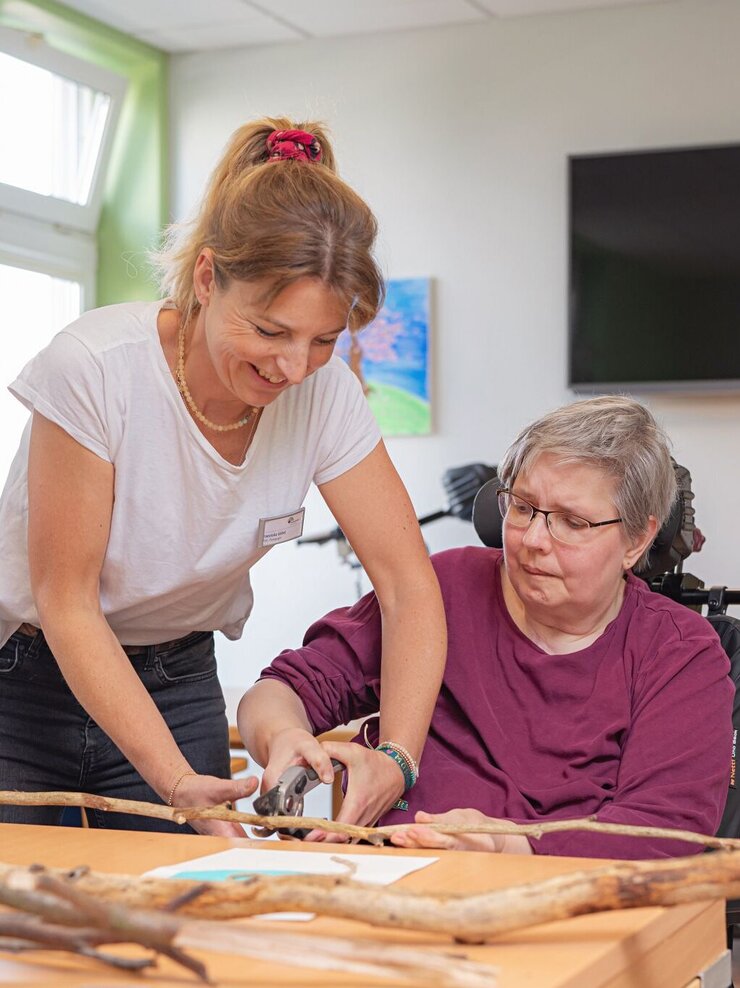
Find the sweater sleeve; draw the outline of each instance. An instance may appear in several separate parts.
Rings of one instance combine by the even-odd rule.
[[[731,763],[733,686],[728,676],[729,662],[714,633],[709,627],[706,635],[686,640],[674,633],[639,670],[634,685],[631,726],[624,740],[615,796],[594,815],[598,822],[679,829],[714,835],[719,824],[727,797]],[[699,853],[702,845],[664,839],[638,838],[574,831],[547,835],[530,843],[534,853],[584,857],[657,858]]]
[[[261,674],[260,679],[275,679],[290,687],[301,699],[314,733],[318,734],[360,717],[379,711],[381,639],[381,617],[375,593],[370,593],[350,608],[341,608],[326,615],[307,629],[302,648],[283,651]]]

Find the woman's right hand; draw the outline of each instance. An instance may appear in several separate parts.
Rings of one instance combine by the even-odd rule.
[[[294,765],[312,766],[323,783],[332,783],[335,776],[330,757],[319,741],[309,732],[301,728],[288,728],[275,734],[271,740],[268,761],[262,777],[261,792],[265,792],[274,787],[283,771],[288,767]]]
[[[188,774],[184,776],[177,786],[172,802],[172,806],[193,807],[213,806],[229,802],[233,803],[254,793],[257,787],[257,778],[252,776],[245,779],[229,780],[207,775]],[[224,837],[238,837],[243,838],[247,836],[243,827],[239,823],[209,819],[187,821],[200,834]]]

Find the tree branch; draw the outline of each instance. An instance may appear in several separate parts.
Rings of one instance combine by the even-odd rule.
[[[439,988],[496,988],[496,969],[462,956],[353,939],[326,938],[236,927],[224,922],[193,920],[152,909],[152,897],[145,897],[145,909],[124,908],[114,896],[91,897],[80,884],[94,884],[95,874],[90,872],[72,882],[68,874],[47,871],[36,866],[21,869],[3,866],[0,901],[36,914],[32,917],[0,913],[0,948],[17,952],[38,948],[71,951],[111,964],[136,969],[152,965],[152,960],[126,961],[94,949],[103,943],[136,943],[169,957],[207,981],[204,965],[186,953],[186,948],[260,958],[289,965],[358,974],[377,978],[408,979]],[[50,923],[45,916],[63,917],[62,922]]]
[[[432,895],[358,882],[343,876],[267,876],[205,885],[185,880],[157,879],[87,873],[77,880],[76,887],[107,902],[131,909],[163,909],[177,896],[184,902],[181,915],[217,919],[258,915],[266,912],[307,911],[337,918],[357,920],[375,926],[435,933],[464,942],[481,942],[536,924],[604,910],[667,905],[740,896],[740,855],[732,850],[705,855],[656,861],[623,862],[494,891],[468,895]],[[19,908],[33,908],[26,905],[29,886],[37,890],[34,871],[0,864],[0,902]],[[197,887],[201,892],[188,900],[188,892]],[[160,914],[160,920],[177,918],[171,914]]]
[[[317,829],[379,844],[396,832],[406,830],[412,824],[400,824],[381,827],[364,827],[311,817],[264,816],[229,809],[224,805],[205,807],[169,807],[164,805],[98,796],[93,794],[70,792],[34,792],[0,791],[0,805],[51,805],[76,806],[170,820],[181,825],[195,819],[212,819],[230,821],[263,829],[298,828]],[[677,840],[716,849],[740,849],[740,839],[724,838],[681,830],[599,822],[591,818],[519,824],[506,820],[490,818],[488,822],[460,825],[434,823],[423,825],[442,834],[503,834],[528,836],[537,839],[546,834],[576,830],[616,835]]]

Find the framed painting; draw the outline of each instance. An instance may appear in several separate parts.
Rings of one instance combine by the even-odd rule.
[[[385,304],[373,322],[353,336],[343,333],[336,351],[349,365],[360,381],[382,433],[386,436],[425,435],[431,432],[430,367],[430,307],[431,279],[427,278],[391,279],[387,282]]]

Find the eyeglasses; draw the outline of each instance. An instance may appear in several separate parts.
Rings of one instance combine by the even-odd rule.
[[[526,500],[506,490],[499,490],[498,495],[498,502],[501,515],[513,528],[527,529],[536,514],[542,514],[552,537],[561,543],[573,545],[582,545],[588,541],[591,529],[622,522],[621,517],[599,522],[593,522],[568,512],[558,511],[546,511],[536,507]]]

